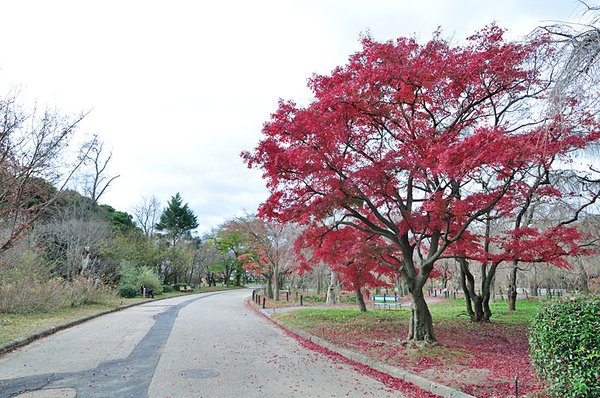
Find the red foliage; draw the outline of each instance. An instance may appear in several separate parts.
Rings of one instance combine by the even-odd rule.
[[[301,253],[310,248],[310,256],[300,255],[300,266],[301,270],[309,269],[315,264],[322,261],[337,273],[338,280],[343,283],[346,290],[357,290],[365,287],[369,288],[389,286],[397,272],[381,264],[378,260],[382,255],[381,251],[389,248],[380,237],[351,228],[339,228],[332,230],[326,227],[321,227],[306,230],[295,242],[296,250]]]
[[[557,196],[556,189],[529,186],[529,169],[550,168],[554,159],[600,138],[599,123],[573,100],[561,115],[539,113],[548,83],[537,68],[539,58],[550,56],[544,39],[520,43],[504,41],[502,29],[492,25],[472,36],[466,46],[452,47],[437,34],[424,46],[407,37],[381,44],[365,37],[362,51],[351,56],[347,65],[337,68],[328,76],[314,76],[309,82],[316,98],[307,107],[298,107],[293,101],[281,101],[277,110],[263,128],[264,137],[253,153],[242,154],[249,167],[262,167],[271,195],[260,208],[260,214],[284,221],[290,220],[317,228],[319,221],[349,226],[383,238],[406,256],[393,261],[408,278],[415,278],[416,271],[406,257],[415,250],[424,254],[416,266],[425,280],[433,264],[450,244],[460,241],[465,230],[475,219],[493,210],[508,217],[518,205],[524,189],[538,189],[538,196]],[[541,254],[554,262],[559,250],[530,255],[514,240],[505,242],[507,252],[533,258]],[[541,234],[557,246],[548,234]],[[486,181],[485,189],[481,187],[480,181]]]

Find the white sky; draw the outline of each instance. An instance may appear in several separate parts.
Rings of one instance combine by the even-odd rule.
[[[559,20],[576,20],[583,10],[575,0],[507,0],[501,1],[451,0],[276,0],[168,1],[0,0],[0,95],[4,95],[10,87],[20,86],[23,100],[56,107],[68,115],[91,110],[79,129],[82,134],[96,133],[113,150],[112,173],[121,175],[100,201],[127,212],[145,196],[155,195],[164,205],[178,191],[198,216],[201,233],[244,211],[253,212],[267,194],[259,172],[248,170],[239,157],[240,151],[253,149],[260,138],[261,127],[275,109],[278,98],[294,99],[302,104],[311,98],[305,82],[314,72],[324,74],[345,63],[349,55],[359,49],[358,37],[367,31],[378,40],[414,35],[426,41],[439,25],[447,35],[460,40],[493,21],[508,29],[510,37],[518,38],[539,25]]]

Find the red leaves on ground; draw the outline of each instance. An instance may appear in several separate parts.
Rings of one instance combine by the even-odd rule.
[[[317,335],[333,344],[359,352],[378,360],[416,373],[445,385],[449,384],[465,392],[482,398],[509,395],[514,392],[514,380],[517,375],[519,379],[519,389],[522,394],[539,390],[540,386],[528,358],[528,342],[525,328],[488,323],[482,324],[462,320],[454,322],[436,322],[437,337],[446,347],[428,349],[424,351],[414,351],[402,345],[396,336],[404,336],[407,325],[386,323],[378,324],[360,324],[354,323],[350,325],[329,324],[319,329]],[[477,371],[477,377],[473,376],[473,370]]]
[[[336,352],[317,344],[278,324],[258,310],[248,300],[245,305],[251,310],[271,323],[275,326],[284,331],[285,334],[297,340],[300,345],[307,349],[318,352],[339,363],[343,363],[349,365],[358,372],[373,378],[381,382],[387,387],[400,391],[407,397],[422,398],[434,398],[437,396],[417,387],[411,383],[405,381],[376,370],[366,365],[349,359]]]

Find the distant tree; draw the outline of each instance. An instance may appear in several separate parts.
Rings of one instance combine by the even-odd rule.
[[[188,242],[181,239],[166,248],[164,257],[160,267],[160,273],[163,279],[163,284],[184,282],[187,282],[187,275],[189,271],[193,266],[194,256],[194,247],[193,242]]]
[[[267,296],[272,299],[279,300],[279,293],[286,276],[290,274],[296,258],[294,251],[294,242],[300,230],[290,223],[286,224],[275,222],[268,222],[253,216],[247,216],[231,221],[231,227],[240,229],[248,251],[237,259],[244,264],[244,268],[252,274],[263,277],[267,284]]]
[[[141,201],[132,208],[132,212],[136,222],[146,236],[152,236],[154,233],[154,229],[160,214],[160,205],[155,195],[150,197],[143,197]]]
[[[245,273],[242,262],[239,260],[242,255],[248,252],[244,234],[235,220],[229,220],[214,230],[206,236],[207,243],[214,248],[216,256],[213,257],[214,261],[209,268],[210,273],[220,276],[224,285],[231,285],[240,286]]]
[[[94,203],[98,203],[99,199],[106,191],[111,183],[120,176],[111,176],[107,175],[107,169],[112,158],[112,152],[105,154],[104,143],[95,135],[93,140],[84,146],[84,168],[81,175],[83,193],[90,198]]]
[[[160,217],[159,221],[156,225],[156,229],[159,231],[163,231],[171,238],[171,242],[173,245],[182,238],[187,236],[191,236],[191,231],[198,227],[197,218],[193,211],[189,208],[188,204],[183,204],[180,193],[178,193],[171,198]]]
[[[102,248],[114,233],[110,226],[110,220],[90,199],[70,190],[56,203],[54,208],[47,218],[37,224],[32,233],[32,238],[40,251],[48,268],[69,280],[81,275],[91,276],[92,275],[105,277],[110,280],[111,267],[103,262],[101,256]]]
[[[116,229],[121,232],[132,231],[138,229],[133,221],[133,216],[125,212],[116,210],[111,206],[103,204],[99,206],[99,209],[105,214],[109,221],[112,227]]]
[[[344,288],[353,291],[360,311],[367,311],[366,304],[362,293],[364,288],[389,287],[397,273],[382,264],[378,260],[381,243],[379,236],[363,232],[354,228],[343,227],[327,231],[331,228],[324,226],[320,228],[308,229],[297,239],[295,244],[299,251],[306,253],[299,256],[300,266],[300,272],[310,270],[321,262],[325,263],[332,270],[331,279],[335,278],[344,284]],[[332,293],[328,292],[328,297],[331,301]],[[330,290],[334,288],[334,284],[330,283]]]

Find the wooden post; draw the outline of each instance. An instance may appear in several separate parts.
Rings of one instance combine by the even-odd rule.
[[[303,296],[301,293],[300,298],[300,306],[303,306]]]
[[[287,291],[286,294],[286,302],[289,302],[289,291]]]
[[[264,296],[262,299],[262,308],[265,309],[266,302],[266,298]]]

